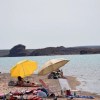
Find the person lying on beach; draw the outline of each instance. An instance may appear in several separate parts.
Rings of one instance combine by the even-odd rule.
[[[36,90],[40,90],[46,93],[47,96],[49,96],[49,94],[48,89],[47,89],[43,87],[40,87]]]
[[[26,81],[20,76],[18,76],[17,86],[22,86],[33,87],[37,86],[35,87],[40,86],[42,85],[40,84],[36,84],[32,82],[32,83],[28,81]]]
[[[40,87],[36,90],[40,90],[44,92],[45,94],[46,92],[46,96],[49,97],[55,97],[55,93],[51,92],[49,92],[49,90],[43,87]]]

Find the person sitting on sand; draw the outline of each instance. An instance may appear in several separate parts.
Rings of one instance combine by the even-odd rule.
[[[56,72],[56,75],[59,77],[57,78],[62,78],[61,70],[58,69]]]
[[[52,72],[51,73],[52,79],[58,79],[58,76],[57,76],[55,71],[54,71]]]
[[[58,69],[59,70],[54,71],[49,74],[48,75],[48,79],[56,79],[61,78],[65,78],[63,74],[63,71]]]
[[[48,79],[53,79],[54,77],[54,73],[52,72],[48,74]]]
[[[65,78],[63,74],[63,71],[58,69],[56,72],[56,73],[59,79],[60,78]]]
[[[58,79],[58,76],[56,71],[51,72],[48,76],[48,79]]]
[[[60,72],[61,78],[64,78],[63,71],[61,69]]]
[[[18,76],[17,86],[18,85],[19,86],[23,86],[24,82],[25,82],[21,76]]]
[[[30,83],[29,81],[25,81],[21,76],[18,76],[17,86],[25,86],[32,87],[37,86],[41,86],[41,84]]]

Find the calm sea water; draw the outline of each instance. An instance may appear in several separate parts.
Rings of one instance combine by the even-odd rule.
[[[0,57],[0,71],[6,73],[4,72],[9,73],[12,66],[16,64],[17,62],[21,60],[30,59],[38,62],[38,68],[41,68],[43,64],[47,61],[51,59],[58,58],[64,58],[70,60],[70,62],[66,64],[66,65],[61,68],[66,76],[76,76],[78,80],[82,81],[81,82],[81,85],[77,87],[77,89],[91,92],[98,93],[100,96],[100,54],[95,54],[97,55],[67,55],[51,56],[39,56],[31,57],[33,56],[29,57]]]

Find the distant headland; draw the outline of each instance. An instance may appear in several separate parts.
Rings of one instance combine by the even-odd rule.
[[[49,47],[38,49],[26,49],[26,46],[21,44],[19,44],[13,47],[9,50],[0,50],[0,57],[13,57],[28,56],[36,56],[51,55],[65,55],[80,54],[100,54],[100,46],[84,46],[74,47],[70,47],[68,48],[63,46],[55,47]]]

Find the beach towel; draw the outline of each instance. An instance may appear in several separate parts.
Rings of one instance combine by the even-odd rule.
[[[68,83],[67,79],[65,79],[59,78],[58,81],[59,79],[59,83],[60,85],[62,90],[71,90],[71,89]]]
[[[44,100],[42,98],[37,96],[32,96],[34,97],[30,97],[24,100]]]
[[[75,96],[78,98],[83,98],[90,99],[94,99],[94,97],[92,96]]]
[[[25,87],[40,87],[41,85],[40,84],[38,85],[39,84],[29,83],[25,83],[22,85],[17,84],[17,82],[11,81],[9,81],[8,86],[12,86]]]
[[[94,99],[94,97],[92,96],[85,96],[75,95],[77,96],[72,95],[71,96],[67,96],[67,98],[83,98],[90,99]]]
[[[8,86],[12,86],[21,87],[38,87],[40,86],[36,86],[32,85],[34,86],[30,85],[20,85],[14,84],[10,83],[12,84],[8,84]]]
[[[19,95],[30,94],[37,90],[37,88],[32,88],[34,89],[28,90],[17,91],[17,90],[9,92],[13,95]]]
[[[12,95],[23,95],[24,93],[20,91],[14,91],[16,92],[11,92]]]

